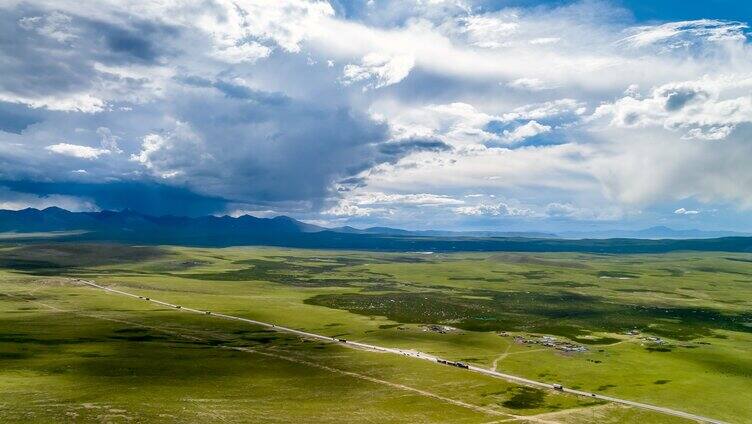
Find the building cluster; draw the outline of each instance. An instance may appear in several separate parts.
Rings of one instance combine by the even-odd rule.
[[[650,344],[661,345],[665,344],[668,342],[663,339],[659,337],[653,336],[643,336],[639,338]]]
[[[429,331],[437,333],[444,334],[453,332],[457,331],[457,329],[453,327],[449,326],[441,325],[430,324],[432,325],[427,325],[423,326],[423,331]]]
[[[529,338],[519,335],[514,337],[514,341],[519,344],[535,344],[556,349],[565,352],[584,352],[588,351],[587,347],[567,341],[558,340],[556,337],[549,336],[533,337]],[[507,333],[502,333],[500,334],[504,335]]]

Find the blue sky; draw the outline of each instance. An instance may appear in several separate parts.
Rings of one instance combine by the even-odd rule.
[[[630,10],[639,21],[674,21],[704,19],[737,20],[748,21],[752,15],[752,6],[749,2],[737,0],[713,0],[697,1],[675,0],[647,1],[641,0],[622,0],[619,5]]]
[[[385,225],[412,228],[562,231],[601,228],[642,228],[651,226],[752,231],[752,46],[750,42],[751,3],[719,0],[702,2],[613,0],[557,1],[389,0],[357,1],[254,0],[128,4],[117,1],[0,1],[0,209],[58,206],[73,210],[133,209],[152,214],[219,214],[269,216],[283,214],[325,225]]]

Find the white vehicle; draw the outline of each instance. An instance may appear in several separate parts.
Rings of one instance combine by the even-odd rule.
[[[563,390],[563,386],[561,384],[555,383],[557,384],[553,384],[552,387],[556,390]]]

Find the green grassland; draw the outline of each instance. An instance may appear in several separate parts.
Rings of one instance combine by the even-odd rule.
[[[614,422],[675,423],[680,419],[527,387],[427,362],[299,339],[241,323],[187,314],[71,283],[78,276],[152,298],[374,344],[417,350],[543,381],[682,410],[736,423],[752,421],[752,254],[678,253],[655,255],[512,254],[503,253],[401,254],[261,248],[198,249],[58,244],[6,245],[0,248],[0,422],[198,421],[259,422],[489,422],[508,420],[539,422]],[[532,339],[547,335],[588,348],[586,352],[565,352],[538,344],[519,343],[514,336]],[[425,325],[442,324],[454,328],[442,333]]]

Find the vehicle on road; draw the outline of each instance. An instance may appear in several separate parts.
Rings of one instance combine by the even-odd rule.
[[[553,384],[552,387],[556,390],[563,390],[563,386],[560,384]]]

